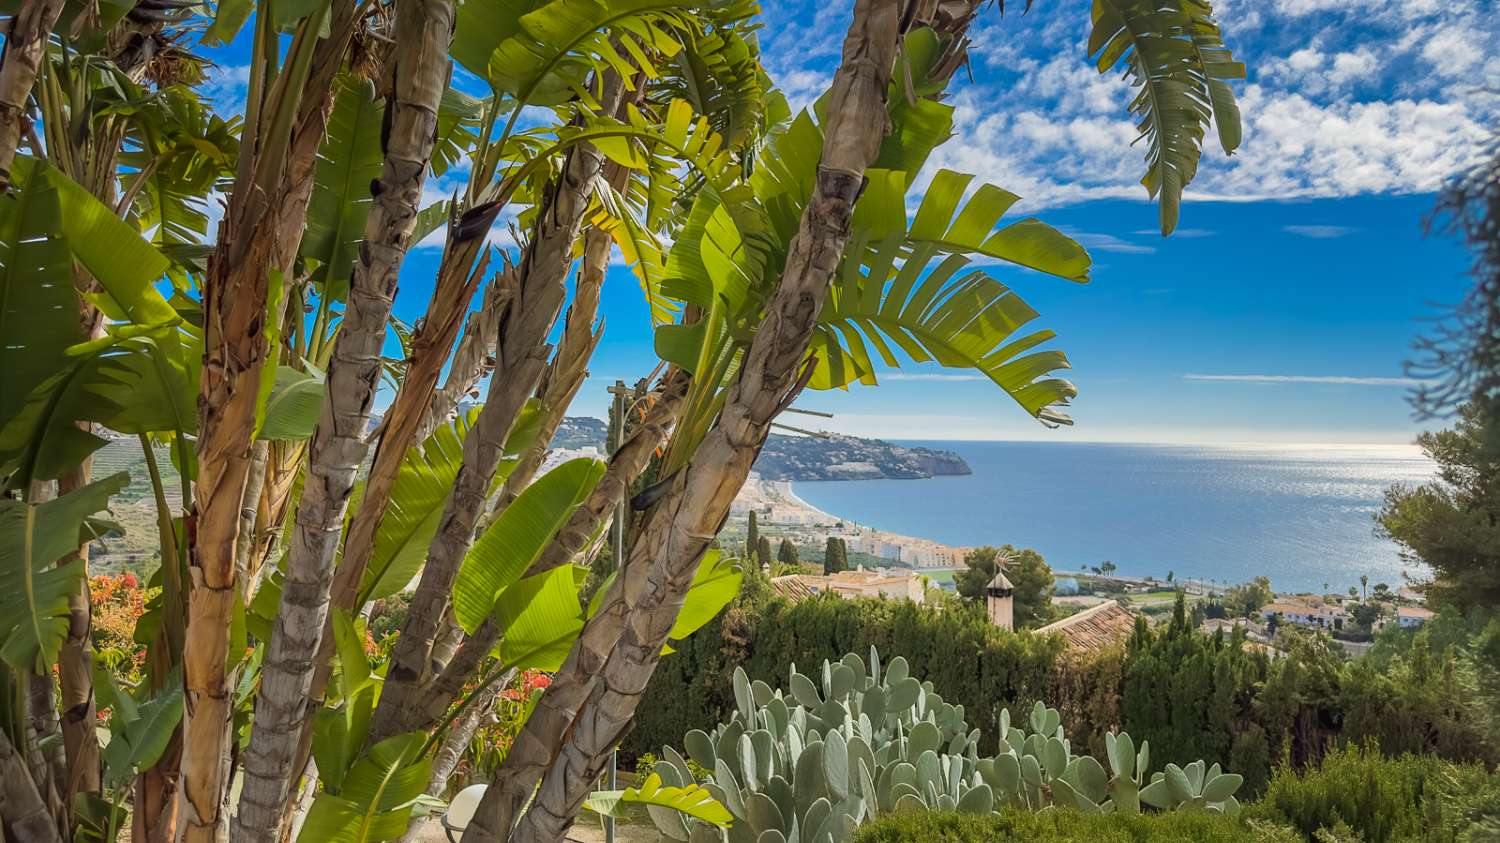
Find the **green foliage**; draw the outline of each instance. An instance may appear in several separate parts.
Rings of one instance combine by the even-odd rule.
[[[109,497],[124,488],[129,478],[123,471],[41,504],[0,498],[0,576],[7,585],[0,592],[0,659],[19,672],[47,675],[49,665],[55,662],[69,628],[69,598],[83,587],[85,564],[76,558],[61,565],[57,562],[97,535],[91,517],[105,508]]]
[[[1061,614],[1051,601],[1054,591],[1054,575],[1042,556],[1031,548],[1018,549],[1008,544],[1000,548],[985,546],[971,550],[964,556],[966,568],[954,574],[954,582],[960,596],[983,604],[986,598],[985,590],[1001,568],[1013,587],[1014,624],[1017,629],[1037,628],[1054,620]]]
[[[1322,830],[1345,829],[1367,843],[1394,841],[1421,841],[1425,843],[1451,843],[1469,840],[1489,840],[1500,828],[1500,777],[1475,764],[1456,765],[1428,756],[1383,757],[1375,747],[1353,747],[1331,750],[1316,767],[1299,774],[1286,769],[1278,770],[1262,800],[1249,812],[1254,816],[1290,825],[1311,839]]]
[[[375,745],[366,756],[353,765],[338,788],[320,791],[309,812],[297,840],[309,843],[373,843],[398,839],[406,832],[414,808],[423,797],[432,761],[420,753],[425,737],[423,733],[411,733],[390,738]]]
[[[783,538],[778,549],[777,557],[777,561],[786,566],[797,566],[800,562],[796,547],[788,538]]]
[[[1385,506],[1376,518],[1383,532],[1434,569],[1435,576],[1427,591],[1430,600],[1448,602],[1462,609],[1500,604],[1500,490],[1500,454],[1494,446],[1494,421],[1475,403],[1462,407],[1458,421],[1452,429],[1420,434],[1418,443],[1439,468],[1437,480],[1417,487],[1397,486],[1387,491]]]
[[[598,460],[581,458],[566,462],[543,475],[520,492],[473,544],[459,571],[453,587],[453,606],[456,620],[471,635],[492,611],[499,593],[522,576],[591,491],[605,471],[605,464]]]
[[[300,252],[303,258],[318,261],[312,277],[322,285],[322,294],[340,302],[347,298],[351,271],[373,199],[369,185],[381,176],[383,161],[381,133],[384,105],[370,80],[348,74],[338,81],[337,95],[319,154]]]
[[[1147,171],[1142,181],[1151,197],[1160,201],[1160,228],[1164,237],[1176,227],[1182,191],[1196,175],[1204,131],[1211,120],[1217,126],[1220,143],[1226,154],[1233,154],[1241,140],[1240,114],[1227,80],[1245,78],[1245,65],[1232,59],[1206,0],[1094,0],[1092,17],[1094,25],[1087,47],[1101,74],[1125,63],[1125,74],[1137,90],[1129,109],[1138,120],[1139,137],[1147,141]]]
[[[680,786],[664,785],[661,777],[653,773],[644,778],[639,787],[613,791],[594,791],[585,802],[584,807],[597,813],[613,816],[617,815],[619,806],[625,804],[641,804],[657,810],[676,812],[718,827],[727,827],[733,820],[731,813],[711,796],[709,792],[692,780]]]
[[[1181,812],[1133,815],[1094,815],[1070,811],[1032,812],[1007,808],[996,815],[926,812],[894,813],[859,828],[851,843],[1073,843],[1080,840],[1101,843],[1177,843],[1190,840],[1199,843],[1299,843],[1302,839],[1288,829],[1217,814]]]
[[[1434,753],[1450,759],[1495,761],[1500,755],[1487,700],[1493,697],[1476,694],[1474,658],[1455,646],[1438,653],[1418,634],[1403,651],[1394,649],[1383,659],[1347,660],[1341,648],[1325,637],[1287,633],[1282,637],[1288,652],[1273,660],[1246,646],[1243,636],[1203,635],[1178,618],[1152,631],[1140,626],[1128,645],[1119,720],[1128,730],[1153,734],[1159,760],[1180,762],[1197,757],[1221,759],[1247,777],[1247,792],[1257,793],[1269,776],[1271,760],[1285,758],[1298,768],[1317,763],[1329,746],[1373,742],[1386,753]]]
[[[0,334],[6,338],[0,352],[0,426],[17,413],[33,389],[67,366],[63,351],[81,338],[78,331],[74,260],[87,269],[103,290],[90,298],[110,316],[140,325],[161,325],[178,316],[152,285],[167,269],[168,261],[106,206],[50,164],[22,156],[14,162],[16,188],[0,198],[0,296],[6,303],[0,310]]]
[[[823,565],[823,571],[825,575],[831,574],[841,571],[849,570],[849,563],[846,541],[839,537],[829,536],[826,541]]]
[[[1269,577],[1259,576],[1249,582],[1233,586],[1228,589],[1223,600],[1223,607],[1234,618],[1249,618],[1258,617],[1261,607],[1274,601],[1275,594],[1271,587]]]
[[[676,644],[678,653],[659,664],[637,713],[636,727],[624,742],[628,752],[654,752],[681,739],[683,725],[727,720],[736,706],[730,679],[736,665],[757,676],[784,676],[791,664],[814,665],[848,652],[868,652],[870,648],[903,653],[914,675],[924,676],[948,698],[974,702],[968,716],[984,735],[995,735],[998,713],[993,703],[1002,701],[1024,707],[1048,696],[1060,647],[1054,639],[1042,639],[998,630],[978,611],[941,611],[902,600],[845,600],[831,595],[792,603],[778,598],[739,600],[714,624]]]

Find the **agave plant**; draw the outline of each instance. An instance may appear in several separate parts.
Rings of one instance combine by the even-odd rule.
[[[867,662],[854,654],[823,663],[819,682],[791,667],[787,690],[776,689],[736,668],[733,679],[736,707],[732,717],[709,732],[695,729],[683,736],[684,755],[668,745],[652,772],[677,787],[696,783],[688,759],[712,773],[703,785],[735,818],[728,832],[730,842],[840,843],[864,822],[890,811],[932,810],[986,813],[1008,806],[1031,811],[1054,807],[1096,812],[1140,812],[1142,803],[1160,810],[1196,809],[1234,813],[1239,809],[1232,795],[1243,780],[1200,761],[1181,769],[1172,764],[1145,783],[1150,748],[1143,741],[1139,753],[1126,733],[1107,736],[1110,773],[1091,755],[1074,755],[1057,711],[1037,701],[1023,720],[1013,720],[1009,709],[1001,711],[998,753],[981,757],[979,729],[969,729],[962,706],[944,701],[931,684],[911,676],[906,660],[898,655],[882,669],[878,652],[872,646]],[[718,832],[680,813],[650,810],[657,828],[670,839],[698,843],[719,839]]]

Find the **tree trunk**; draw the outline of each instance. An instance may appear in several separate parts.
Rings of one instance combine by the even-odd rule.
[[[351,0],[335,2],[327,36],[315,42],[305,85],[275,89],[284,95],[296,97],[295,124],[282,147],[257,150],[252,163],[243,163],[219,232],[204,286],[205,347],[199,399],[198,472],[190,528],[188,629],[182,658],[185,699],[179,809],[185,843],[211,843],[227,832],[222,806],[230,771],[226,768],[234,693],[227,676],[229,626],[237,593],[237,554],[241,507],[252,459],[252,442],[261,373],[271,353],[265,338],[268,282],[272,269],[285,273],[295,256],[311,191],[316,154],[332,104],[332,86],[353,31],[354,11]],[[297,50],[301,38],[317,38],[318,23],[304,20],[290,49]]]
[[[528,446],[502,487],[489,520],[493,521],[532,480],[544,461],[550,444],[570,405],[588,374],[587,367],[602,335],[602,323],[596,328],[602,286],[608,267],[613,241],[609,232],[591,226],[585,234],[582,257],[575,282],[574,295],[566,315],[563,335],[557,349],[544,374],[538,392],[543,417],[536,439]],[[603,175],[617,191],[622,187],[627,171],[615,162],[605,164]]]
[[[563,837],[609,755],[628,727],[702,556],[726,518],[776,415],[794,399],[807,377],[805,354],[820,308],[843,251],[854,206],[888,126],[885,100],[899,39],[901,8],[895,0],[857,0],[839,68],[826,99],[825,140],[815,185],[778,286],[719,417],[691,461],[672,481],[664,497],[652,507],[629,557],[553,683],[514,744],[473,821],[481,840],[555,841]],[[512,825],[539,776],[543,776],[534,800],[511,835]]]
[[[236,821],[236,840],[274,843],[292,786],[292,768],[304,723],[314,669],[327,621],[333,561],[357,470],[367,452],[365,436],[380,372],[381,352],[399,273],[413,229],[436,130],[436,111],[450,73],[447,54],[453,31],[454,9],[451,0],[403,0],[397,15],[395,94],[384,165],[351,283],[350,296],[327,375],[323,412],[312,439],[279,612],[265,659],[251,740],[245,757],[243,789]]]
[[[11,183],[10,172],[23,130],[25,105],[41,64],[45,57],[48,40],[64,4],[62,0],[25,0],[10,21],[6,35],[3,62],[0,66],[0,192],[8,191]]]
[[[688,380],[686,373],[673,369],[665,376],[660,392],[643,422],[610,458],[605,474],[592,492],[524,576],[533,576],[572,562],[586,542],[613,513],[634,480],[648,464],[654,452],[664,444],[681,408]],[[502,631],[491,619],[486,619],[472,636],[468,636],[423,693],[422,705],[425,709],[421,719],[411,721],[410,728],[428,728],[440,720],[501,637]]]
[[[26,733],[28,764],[33,784],[53,818],[54,827],[64,835],[68,829],[68,811],[65,799],[66,783],[66,757],[59,736],[59,726],[53,678],[50,671],[44,674],[26,674],[27,688],[26,710],[27,716]]]
[[[65,801],[71,806],[74,795],[81,793],[98,794],[100,790],[100,746],[97,734],[98,724],[93,686],[92,620],[87,576],[89,546],[85,544],[62,562],[66,564],[76,559],[83,562],[85,576],[79,587],[69,598],[69,620],[67,637],[59,654],[59,673],[62,712],[61,725],[68,771]],[[83,487],[90,481],[92,457],[59,480],[59,494],[66,494]]]
[[[4,732],[0,729],[0,837],[7,831],[17,840],[29,843],[61,843],[61,838],[46,805],[41,798],[29,773],[25,762]]]
[[[403,628],[395,646],[380,699],[370,725],[370,744],[404,731],[413,711],[420,711],[418,694],[433,673],[430,661],[432,645],[446,611],[459,565],[470,547],[507,439],[521,410],[543,374],[550,348],[545,341],[561,311],[573,249],[595,179],[601,174],[602,155],[588,145],[572,148],[558,178],[538,213],[536,233],[522,255],[517,289],[500,320],[497,359],[485,404],[464,443],[463,459]],[[606,102],[611,104],[619,95],[621,85],[616,80]]]
[[[478,383],[493,367],[499,317],[513,294],[515,280],[514,267],[507,265],[504,269],[496,272],[486,289],[480,308],[469,316],[443,386],[434,393],[416,434],[417,441],[424,441],[442,424],[452,417],[461,401],[474,390]]]

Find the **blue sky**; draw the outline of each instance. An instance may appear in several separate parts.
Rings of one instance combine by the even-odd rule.
[[[1037,324],[1054,328],[1074,367],[1067,375],[1079,388],[1072,429],[1050,431],[1033,422],[992,385],[958,372],[918,367],[882,376],[881,387],[807,395],[798,404],[835,413],[826,429],[894,438],[1041,439],[1194,442],[1406,443],[1421,426],[1411,418],[1402,364],[1423,321],[1463,294],[1466,256],[1456,242],[1423,236],[1423,220],[1443,179],[1470,162],[1500,112],[1493,91],[1500,90],[1500,27],[1482,0],[1232,0],[1215,4],[1230,47],[1249,65],[1249,80],[1237,85],[1246,141],[1231,160],[1210,144],[1187,199],[1178,233],[1166,241],[1155,232],[1156,214],[1138,183],[1143,163],[1125,107],[1128,87],[1116,75],[1099,76],[1084,54],[1090,5],[1082,0],[1038,0],[1031,12],[985,10],[973,33],[972,74],[954,89],[958,134],[930,164],[965,171],[1023,196],[1016,210],[1060,226],[1091,249],[1094,282],[1081,287],[1008,267],[994,270],[1042,314]],[[831,78],[850,3],[767,3],[761,40],[769,69],[796,106],[811,102]],[[602,415],[607,382],[638,379],[654,366],[644,302],[627,269],[615,267],[604,294],[605,335],[574,413]],[[404,271],[396,315],[411,320],[424,310],[440,249],[428,244],[413,251]],[[231,98],[243,73],[232,48],[220,58],[219,82]],[[452,187],[432,184],[434,198]]]

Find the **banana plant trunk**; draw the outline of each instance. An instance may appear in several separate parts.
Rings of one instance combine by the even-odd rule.
[[[432,676],[431,651],[449,604],[452,586],[460,564],[471,545],[508,437],[524,405],[543,375],[550,349],[546,339],[561,312],[573,249],[595,180],[600,176],[603,156],[591,147],[582,145],[572,149],[538,214],[535,235],[527,245],[519,267],[517,287],[500,320],[497,358],[486,401],[464,444],[463,458],[404,625],[394,648],[381,695],[370,726],[370,745],[407,730],[414,713],[421,710],[419,695]],[[616,78],[603,99],[612,111],[622,86]]]
[[[0,825],[11,830],[18,840],[34,843],[61,843],[62,839],[46,804],[38,793],[25,760],[4,732],[0,729]]]
[[[395,88],[384,163],[351,282],[349,299],[327,373],[324,406],[310,446],[307,474],[298,509],[281,601],[264,663],[251,740],[245,756],[243,789],[236,818],[236,840],[275,843],[292,786],[293,763],[299,745],[316,661],[306,657],[320,651],[326,624],[335,555],[356,473],[367,452],[366,432],[380,375],[382,347],[400,270],[413,231],[436,132],[437,108],[450,74],[447,53],[453,34],[454,10],[452,0],[403,0],[396,13]]]
[[[10,189],[11,169],[19,144],[25,120],[25,104],[45,55],[50,35],[64,5],[63,0],[26,0],[11,19],[7,33],[3,61],[0,65],[0,193]]]
[[[454,415],[461,400],[472,392],[480,381],[493,367],[493,356],[496,348],[498,319],[513,293],[515,275],[513,266],[508,265],[495,273],[485,290],[480,308],[469,315],[443,386],[435,392],[424,414],[416,435],[417,441],[425,441],[436,429]]]
[[[227,833],[225,798],[228,789],[233,697],[228,668],[229,628],[238,594],[236,558],[244,494],[253,461],[253,441],[261,376],[273,353],[266,340],[268,285],[273,270],[285,276],[295,256],[311,191],[317,151],[332,105],[333,84],[354,29],[354,9],[351,0],[335,0],[327,35],[313,43],[300,86],[290,81],[293,63],[278,78],[267,114],[286,114],[291,125],[283,138],[269,132],[268,145],[242,166],[223,219],[204,285],[205,347],[199,398],[198,472],[190,521],[188,563],[190,590],[183,667],[185,702],[178,812],[183,843],[215,843]],[[317,38],[318,23],[304,20],[288,54],[297,54],[301,40]]]
[[[572,562],[588,540],[595,535],[625,497],[632,483],[646,467],[655,451],[664,445],[681,409],[688,381],[685,371],[673,369],[664,377],[661,389],[643,421],[611,456],[605,473],[583,504],[578,508],[524,576],[534,576]],[[466,639],[424,692],[422,705],[425,709],[421,719],[411,721],[412,728],[428,728],[441,719],[502,636],[503,631],[491,618],[486,620]]]
[[[857,0],[839,66],[826,99],[825,140],[814,188],[779,283],[719,417],[693,457],[653,507],[598,612],[590,619],[560,672],[513,745],[472,823],[480,840],[551,841],[562,839],[613,749],[627,729],[701,559],[729,513],[731,502],[744,482],[777,414],[794,400],[808,373],[805,357],[818,313],[844,249],[855,203],[888,128],[886,100],[901,28],[901,4],[895,0]],[[541,783],[529,808],[513,826],[539,777]]]

